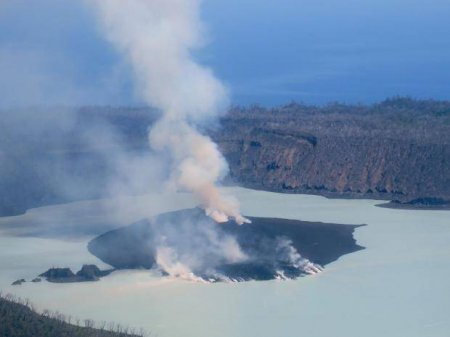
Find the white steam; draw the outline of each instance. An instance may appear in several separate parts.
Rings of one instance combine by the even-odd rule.
[[[180,261],[178,254],[176,250],[170,247],[166,246],[158,246],[156,253],[156,262],[159,267],[165,272],[169,274],[170,276],[178,278],[183,279],[200,282],[205,281],[200,277],[195,275],[192,271],[189,266]]]
[[[278,237],[277,240],[275,254],[280,262],[290,266],[296,269],[301,270],[307,274],[316,274],[322,272],[323,268],[319,265],[314,263],[303,257],[300,254],[294,246],[292,240],[284,237]],[[285,279],[287,278],[282,270],[278,270],[278,274],[281,279]]]
[[[200,134],[195,126],[198,122],[216,117],[227,104],[227,92],[224,86],[216,79],[211,70],[198,64],[193,60],[192,51],[203,45],[203,29],[199,15],[200,0],[95,0],[88,3],[94,3],[100,18],[107,37],[126,57],[133,67],[140,94],[147,103],[161,110],[163,115],[161,119],[150,132],[149,138],[152,148],[170,155],[173,165],[171,176],[171,183],[175,188],[193,192],[202,204],[206,213],[218,222],[224,222],[231,218],[240,224],[248,221],[240,215],[238,204],[234,199],[222,195],[215,185],[224,177],[228,169],[226,161],[210,138]]]
[[[250,258],[245,254],[234,236],[227,234],[221,230],[222,228],[216,224],[199,211],[197,211],[184,214],[187,216],[175,217],[169,217],[164,220],[164,216],[156,217],[152,229],[153,236],[151,240],[155,249],[155,258],[157,266],[162,270],[171,276],[174,277],[196,281],[203,281],[213,276],[216,279],[221,279],[225,277],[215,270],[219,266],[226,264],[242,263]]]

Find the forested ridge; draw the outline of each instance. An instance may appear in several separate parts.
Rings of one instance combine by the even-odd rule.
[[[405,97],[395,97],[372,105],[352,105],[337,103],[319,106],[294,103],[272,108],[258,106],[234,107],[216,123],[203,126],[203,131],[213,138],[228,161],[231,170],[226,182],[258,189],[294,193],[309,193],[340,197],[367,197],[421,203],[444,202],[450,200],[450,101],[416,100]],[[105,107],[89,107],[75,108],[59,107],[0,111],[0,214],[19,214],[32,207],[75,200],[98,198],[104,196],[111,181],[123,179],[117,164],[119,159],[136,158],[150,153],[147,134],[148,127],[157,119],[159,113],[149,108]]]

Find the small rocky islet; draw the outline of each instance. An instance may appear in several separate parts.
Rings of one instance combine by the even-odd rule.
[[[109,275],[113,270],[113,269],[101,271],[96,265],[83,265],[81,269],[77,273],[73,273],[70,268],[51,268],[38,276],[43,277],[48,281],[55,283],[66,283],[81,282],[98,281],[102,277]]]
[[[98,281],[102,277],[109,275],[114,269],[106,270],[101,270],[95,265],[91,264],[89,265],[85,264],[76,274],[71,269],[66,267],[60,268],[53,267],[49,269],[45,272],[41,274],[37,277],[30,281],[34,283],[38,283],[42,281],[42,278],[45,278],[48,282],[57,283],[66,283],[87,282]],[[13,282],[12,285],[21,285],[27,281],[24,279],[20,279]]]

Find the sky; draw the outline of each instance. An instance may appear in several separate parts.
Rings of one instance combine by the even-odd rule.
[[[334,101],[350,103],[372,103],[398,94],[421,98],[450,99],[450,1],[442,0],[204,0],[201,13],[207,32],[207,43],[203,49],[195,52],[196,59],[203,64],[210,66],[229,88],[233,104],[260,104],[270,106],[296,101],[312,104],[323,104]],[[89,0],[0,0],[0,107],[39,105],[141,105],[141,101],[136,93],[131,69],[103,36],[92,11],[86,4]]]

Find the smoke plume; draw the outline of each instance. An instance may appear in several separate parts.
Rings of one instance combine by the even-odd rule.
[[[210,138],[199,133],[196,126],[203,121],[217,117],[227,104],[227,90],[216,78],[210,69],[195,62],[191,52],[204,45],[204,30],[199,15],[201,0],[93,0],[94,5],[101,20],[103,30],[110,41],[127,59],[133,67],[140,96],[148,103],[161,111],[162,116],[149,132],[149,143],[154,150],[169,154],[172,166],[169,186],[194,193],[208,215],[218,222],[224,222],[231,218],[240,224],[248,221],[240,214],[237,201],[232,197],[223,195],[216,187],[218,182],[225,176],[229,167],[215,144]]]

